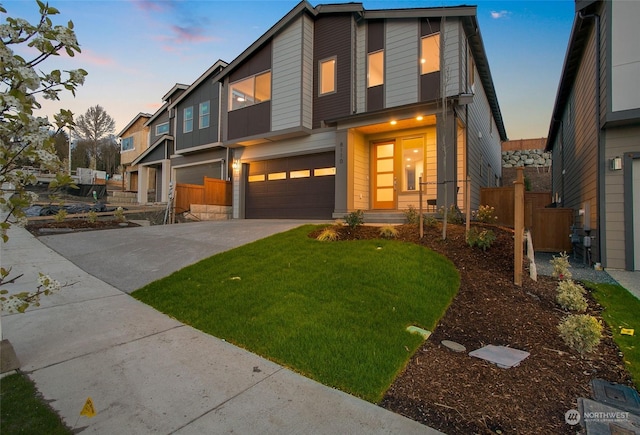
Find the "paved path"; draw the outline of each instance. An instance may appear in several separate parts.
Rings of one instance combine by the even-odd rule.
[[[226,223],[206,223],[110,230],[96,232],[48,236],[42,240],[69,257],[69,261],[22,229],[11,228],[9,242],[1,246],[0,257],[1,264],[25,275],[16,283],[7,287],[11,292],[36,288],[38,272],[48,273],[68,286],[58,294],[43,299],[41,307],[29,309],[25,314],[2,315],[3,336],[11,341],[25,371],[43,395],[69,426],[84,428],[83,433],[116,434],[174,434],[233,433],[248,434],[436,434],[435,430],[339,391],[329,388],[251,353],[187,326],[130,297],[126,292],[212,254],[296,226],[298,222],[231,221]],[[98,415],[91,419],[79,414],[88,396],[92,398]]]

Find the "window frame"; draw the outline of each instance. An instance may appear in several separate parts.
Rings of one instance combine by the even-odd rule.
[[[183,133],[188,133],[193,131],[193,106],[188,106],[190,107],[185,107],[183,110]],[[188,116],[188,115],[188,110],[190,114],[190,116]]]
[[[229,112],[252,106],[258,104],[271,101],[272,95],[272,80],[271,71],[270,69],[229,83],[227,96],[228,98],[228,110]],[[265,75],[268,75],[269,88],[268,91],[268,97],[259,101],[256,101],[256,93],[258,80]],[[251,81],[249,88],[251,88],[251,95],[238,90],[238,95],[243,95],[245,99],[240,107],[234,107],[234,103],[237,99],[233,99],[233,92],[240,88],[238,84]],[[252,101],[247,102],[248,98]]]
[[[323,59],[318,62],[318,95],[323,96],[336,93],[337,91],[337,56],[333,56],[328,58]],[[323,91],[323,79],[324,77],[323,70],[324,72],[323,65],[333,61],[332,82],[333,86],[331,90]]]
[[[441,69],[441,63],[440,36],[440,32],[436,32],[431,34],[420,37],[420,58],[419,63],[420,71],[420,75],[431,74],[429,73],[439,72]],[[425,46],[424,42],[431,39],[438,37],[435,45],[437,49],[437,69],[429,69],[425,70],[426,66],[430,64],[426,59],[424,50]]]
[[[125,152],[134,150],[135,149],[135,145],[133,136],[129,136],[125,138],[122,138],[121,140],[121,144],[120,142],[121,148],[121,152]],[[131,144],[131,146],[130,147],[125,149],[124,146],[125,142],[130,142]]]
[[[210,106],[210,100],[208,100],[203,102],[199,103],[199,129],[209,128],[210,126],[210,111],[211,113]],[[207,112],[203,114],[203,108],[206,103]],[[205,126],[203,121],[206,119],[206,124]]]
[[[170,129],[169,122],[164,122],[166,123],[162,123],[155,126],[155,136],[159,136],[166,133],[169,133]],[[166,132],[162,131],[159,131],[159,128],[165,126],[166,126]]]
[[[380,49],[367,54],[367,88],[370,88],[384,85],[385,81],[385,49]],[[380,76],[380,81],[373,84],[371,82],[371,72],[372,58],[376,56],[381,55]]]

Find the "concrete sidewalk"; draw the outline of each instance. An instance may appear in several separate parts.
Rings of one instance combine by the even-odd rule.
[[[179,434],[226,433],[292,434],[296,433],[333,434],[337,433],[434,434],[435,430],[334,389],[329,388],[251,353],[178,322],[137,301],[121,290],[91,275],[43,244],[24,229],[14,227],[9,232],[10,240],[1,247],[0,260],[3,267],[13,267],[15,273],[24,273],[17,283],[5,287],[12,292],[36,289],[38,272],[47,273],[67,286],[58,294],[44,298],[41,307],[30,308],[25,314],[2,315],[3,337],[10,340],[20,360],[22,369],[36,384],[37,388],[68,425],[85,433],[116,434],[175,433]],[[141,247],[141,238],[167,227],[150,230],[126,229],[102,231],[100,235],[83,234],[86,241],[101,237],[115,241],[122,237]],[[90,419],[79,414],[88,396],[92,398],[98,415]],[[157,275],[141,273],[140,263],[127,258],[112,261],[131,262],[128,268],[152,280]],[[74,234],[49,238],[77,247]],[[169,275],[171,267],[156,264],[159,276]],[[202,248],[196,229],[191,227],[199,241],[189,241],[199,252]],[[173,225],[172,231],[185,231],[189,225]],[[89,257],[88,252],[77,252],[76,260]],[[138,285],[136,281],[123,279],[123,285]],[[275,226],[263,232],[285,231]],[[188,263],[198,260],[183,253]],[[232,235],[238,244],[247,241]],[[120,245],[121,252],[128,252]]]

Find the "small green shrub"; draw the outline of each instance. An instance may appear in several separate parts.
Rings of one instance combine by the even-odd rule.
[[[467,243],[472,247],[476,246],[480,248],[484,251],[491,247],[491,246],[496,239],[495,233],[491,230],[487,229],[480,231],[476,227],[472,227],[467,233]]]
[[[593,351],[598,345],[602,336],[602,324],[595,317],[585,314],[570,315],[562,321],[558,327],[561,336],[567,346],[579,352],[581,355]]]
[[[438,223],[438,219],[436,218],[432,215],[424,215],[423,218],[423,227],[435,227]]]
[[[478,211],[471,211],[472,218],[479,222],[488,223],[495,223],[499,217],[494,216],[495,208],[487,205],[486,206],[480,205]]]
[[[447,211],[446,218],[447,218],[447,222],[455,224],[465,224],[465,217],[461,212],[456,205],[452,204]],[[445,212],[445,207],[441,207],[438,211],[438,215],[442,218],[444,218]]]
[[[364,214],[362,210],[356,210],[344,216],[344,219],[347,224],[350,228],[354,229],[364,223]]]
[[[397,228],[391,225],[384,225],[379,229],[379,233],[382,238],[390,239],[395,238],[398,236],[398,232]]]
[[[324,228],[321,232],[316,238],[319,241],[335,241],[339,239],[338,233],[336,228],[332,226],[331,226]]]
[[[556,299],[557,302],[563,309],[571,311],[584,312],[587,308],[587,302],[585,298],[586,290],[580,285],[571,280],[563,280],[558,283]]]
[[[558,279],[562,280],[567,279],[571,279],[572,275],[569,269],[571,266],[569,262],[569,257],[566,252],[562,252],[559,257],[554,256],[550,262],[553,268],[552,276]]]
[[[94,210],[90,210],[87,214],[87,218],[88,222],[93,223],[94,223],[98,220],[98,216],[96,211]]]
[[[67,216],[67,212],[65,209],[61,208],[54,216],[54,220],[57,222],[63,222]]]
[[[114,214],[114,218],[115,217],[117,221],[122,222],[126,221],[125,220],[124,209],[120,206],[115,210]]]
[[[413,205],[409,204],[408,209],[404,211],[405,218],[408,224],[418,224],[419,222],[419,212]]]

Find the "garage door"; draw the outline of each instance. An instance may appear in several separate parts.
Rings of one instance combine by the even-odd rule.
[[[334,152],[330,152],[255,162],[250,163],[248,172],[245,209],[246,218],[291,218],[314,219],[331,219],[334,208],[335,188],[335,157]]]

